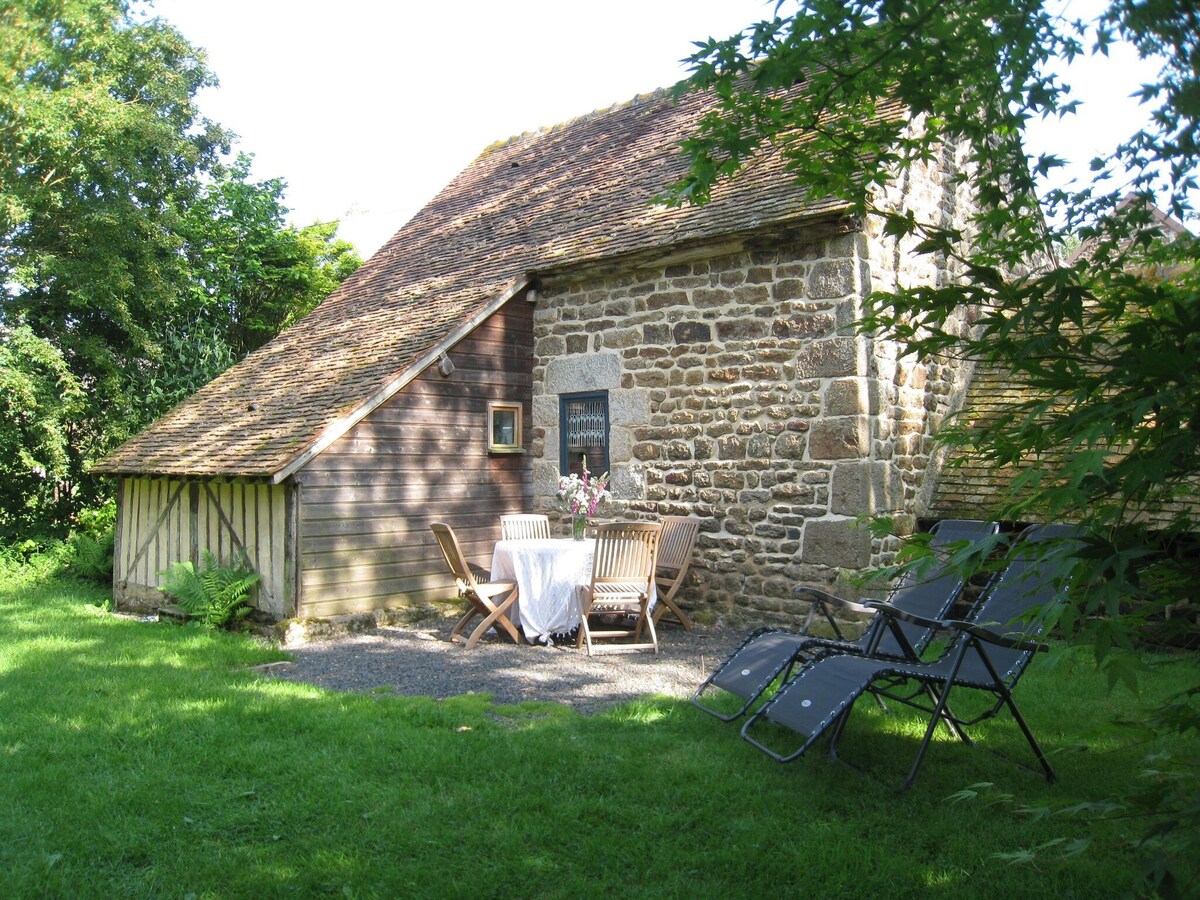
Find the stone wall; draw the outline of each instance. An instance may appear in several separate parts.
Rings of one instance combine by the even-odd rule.
[[[598,390],[609,391],[613,490],[617,498],[607,518],[655,519],[666,514],[695,514],[703,519],[694,580],[680,592],[683,604],[701,615],[742,621],[795,623],[808,609],[791,595],[796,583],[833,584],[842,570],[859,571],[889,560],[894,544],[874,540],[856,523],[859,516],[890,512],[909,528],[918,514],[930,460],[931,436],[962,390],[962,373],[948,365],[923,365],[899,359],[895,348],[851,330],[872,285],[948,277],[946,272],[914,270],[902,247],[889,244],[870,220],[849,231],[822,230],[755,249],[551,285],[539,292],[534,320],[535,357],[532,447],[535,507],[554,515],[558,476],[559,394]]]
[[[878,402],[885,414],[875,421],[879,429],[871,452],[876,459],[890,460],[903,485],[904,509],[923,516],[931,500],[942,458],[933,440],[946,417],[961,407],[974,366],[959,360],[918,360],[912,357],[899,358],[895,344],[876,342],[873,362],[882,394]],[[903,172],[875,199],[878,207],[912,212],[917,222],[941,228],[958,228],[970,240],[971,218],[976,209],[968,180],[961,175],[967,168],[966,145],[943,147],[940,158],[915,162]],[[914,252],[921,235],[898,239],[885,235],[882,217],[869,217],[865,224],[869,259],[871,291],[887,291],[924,286],[937,287],[951,283],[961,275],[956,264],[941,257],[932,257]],[[975,319],[971,310],[962,309],[945,323],[946,330],[965,332]],[[913,523],[902,520],[901,529]]]

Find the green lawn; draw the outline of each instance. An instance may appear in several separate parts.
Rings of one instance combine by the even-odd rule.
[[[477,695],[441,702],[388,695],[345,695],[255,676],[247,668],[285,656],[250,639],[193,628],[113,618],[96,609],[106,594],[68,582],[6,573],[0,599],[0,896],[549,896],[864,896],[1097,897],[1126,893],[1140,865],[1128,844],[1137,824],[1032,818],[978,802],[951,803],[948,795],[969,784],[989,779],[1024,802],[1101,800],[1120,790],[1153,746],[1126,747],[1107,721],[1164,695],[1185,680],[1177,665],[1146,676],[1144,696],[1110,693],[1085,661],[1034,668],[1017,695],[1061,776],[1055,786],[1006,760],[944,740],[934,746],[915,788],[902,795],[819,754],[782,767],[738,739],[736,730],[670,698],[650,698],[588,719],[553,703],[500,707]],[[842,743],[845,752],[877,776],[898,784],[915,749],[915,720],[873,713],[864,703]],[[1095,839],[1082,855],[1019,865],[994,856],[1055,840]],[[1028,751],[1012,722],[1003,718],[976,731],[984,745],[1023,758]]]

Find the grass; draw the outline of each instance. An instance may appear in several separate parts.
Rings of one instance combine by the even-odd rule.
[[[1052,670],[1042,664],[1023,679],[1018,699],[1061,776],[1056,786],[994,755],[938,740],[913,790],[901,795],[818,754],[781,767],[736,738],[736,730],[670,698],[647,698],[589,718],[550,703],[497,706],[477,694],[440,701],[384,695],[346,695],[258,676],[248,668],[285,655],[243,636],[110,617],[97,610],[106,593],[25,570],[0,585],[0,894],[7,896],[450,896],[867,896],[1089,897],[1121,895],[1132,887],[1139,865],[1129,823],[1031,817],[981,803],[951,803],[948,795],[974,782],[993,781],[1026,803],[1100,801],[1120,790],[1152,747],[1127,745],[1105,722],[1177,689],[1182,665],[1148,674],[1143,697],[1108,690],[1088,664],[1068,659]],[[842,742],[844,751],[875,776],[898,784],[915,749],[916,719],[876,714],[864,703]],[[1056,839],[1093,839],[1081,855],[1017,864],[996,857]],[[1027,750],[1011,721],[1002,719],[975,732],[985,745],[1023,760]]]

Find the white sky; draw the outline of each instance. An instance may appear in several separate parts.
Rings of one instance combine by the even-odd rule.
[[[611,0],[591,4],[566,0],[461,0],[444,4],[402,0],[155,0],[154,12],[173,23],[195,45],[205,48],[221,86],[200,96],[204,114],[239,135],[238,149],[255,154],[255,178],[283,177],[295,225],[338,218],[342,233],[366,259],[490,143],[620,102],[679,80],[687,73],[679,61],[692,52],[692,42],[711,36],[725,37],[770,14],[774,4],[760,0]],[[1138,86],[1137,66],[1123,58],[1093,66],[1072,81],[1085,92],[1085,112],[1057,132],[1038,129],[1035,145],[1057,148],[1084,163],[1128,133],[1133,102],[1123,99]]]
[[[620,102],[679,80],[687,73],[678,62],[691,52],[694,40],[727,36],[770,14],[772,7],[761,0],[610,0],[582,3],[571,0],[457,0],[443,3],[411,0],[155,0],[154,11],[177,27],[191,43],[205,48],[221,86],[200,96],[203,113],[240,136],[239,148],[254,154],[256,178],[284,177],[294,224],[341,219],[340,233],[368,257],[489,144]]]

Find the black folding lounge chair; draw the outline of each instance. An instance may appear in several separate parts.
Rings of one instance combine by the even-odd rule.
[[[812,599],[808,614],[799,632],[771,627],[754,631],[699,687],[691,699],[694,706],[726,722],[743,715],[777,679],[786,680],[793,668],[826,651],[916,659],[931,638],[933,630],[910,622],[900,622],[898,633],[888,627],[885,619],[876,615],[861,635],[854,639],[844,635],[834,616],[834,607],[846,612],[873,613],[871,607],[837,597],[815,588],[800,586],[795,591]],[[944,619],[962,589],[963,579],[941,559],[932,571],[906,576],[887,598],[888,605],[926,619]],[[962,541],[977,542],[998,532],[997,523],[966,520],[942,520],[931,529],[931,546],[942,548]],[[701,702],[702,695],[713,687],[737,696],[745,702],[735,712],[727,713]],[[831,626],[837,638],[821,638],[808,633],[818,611]]]
[[[782,763],[803,755],[832,725],[829,754],[836,757],[838,743],[856,699],[866,691],[921,709],[930,715],[929,724],[902,790],[913,782],[939,720],[958,738],[971,745],[964,728],[1009,709],[1033,751],[1048,781],[1054,781],[1053,771],[1012,698],[1012,689],[1035,652],[1046,647],[1038,642],[1040,624],[1023,620],[1034,607],[1049,607],[1063,600],[1068,588],[1067,579],[1072,565],[1069,539],[1078,537],[1078,531],[1071,526],[1049,525],[1029,528],[1014,546],[1004,570],[992,581],[977,607],[972,621],[931,622],[879,604],[872,605],[889,621],[911,619],[915,625],[947,627],[955,635],[945,653],[934,662],[915,662],[847,654],[824,655],[803,667],[744,723],[741,734],[747,741]],[[990,709],[968,720],[955,717],[947,704],[952,688],[968,687],[991,692],[996,700]],[[799,748],[786,754],[775,751],[749,733],[764,720],[787,728],[804,738]],[[1053,539],[1064,541],[1041,562],[1028,551],[1028,544]],[[917,687],[904,694],[897,689],[914,683]]]

